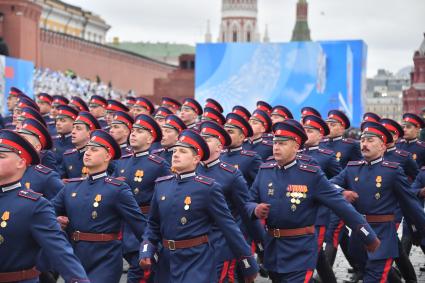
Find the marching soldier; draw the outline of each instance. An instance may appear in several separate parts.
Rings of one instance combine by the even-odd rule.
[[[145,225],[146,218],[141,212],[127,184],[117,179],[109,177],[106,173],[109,161],[120,158],[120,150],[118,145],[110,135],[102,130],[96,130],[91,133],[91,138],[84,155],[84,164],[88,169],[89,175],[86,179],[82,178],[71,179],[52,201],[59,221],[67,230],[76,255],[81,261],[91,281],[100,283],[109,282],[119,282],[122,271],[122,246],[119,236],[122,223],[126,223],[130,225],[137,239],[141,240]]]
[[[38,282],[39,271],[35,267],[38,256],[41,250],[50,260],[53,264],[55,269],[62,275],[66,282],[90,282],[79,260],[73,253],[73,249],[61,231],[50,203],[39,194],[23,188],[21,180],[28,165],[36,166],[39,162],[38,154],[31,144],[18,134],[8,130],[1,130],[0,135],[0,215],[1,219],[0,226],[0,282]]]
[[[172,165],[177,174],[167,176],[157,179],[154,193],[151,204],[148,225],[140,251],[140,264],[142,268],[147,269],[151,268],[154,254],[158,249],[158,245],[162,242],[163,248],[159,252],[159,260],[155,276],[156,282],[200,282],[217,282],[216,273],[215,249],[210,243],[210,232],[214,224],[220,228],[234,254],[242,263],[244,274],[248,282],[253,281],[258,271],[258,267],[249,247],[245,241],[227,206],[220,186],[212,179],[199,175],[195,171],[200,161],[206,161],[209,156],[209,150],[207,145],[200,135],[190,130],[186,130],[181,133],[173,154]]]
[[[193,130],[198,131],[198,117],[202,115],[203,111],[202,107],[195,99],[191,98],[185,98],[179,114],[180,119],[184,122],[187,128]]]
[[[119,161],[114,173],[115,177],[124,177],[126,183],[130,186],[137,203],[144,215],[149,215],[150,203],[154,192],[155,180],[160,177],[168,175],[171,173],[169,164],[162,158],[149,153],[151,145],[155,142],[160,141],[162,137],[161,129],[154,119],[147,115],[143,114],[137,116],[131,132],[129,140],[134,152],[125,156]],[[150,274],[145,274],[140,268],[138,259],[140,242],[134,235],[128,225],[124,225],[123,232],[123,251],[124,257],[130,265],[127,276],[129,282],[139,282],[142,280],[148,280]]]
[[[298,162],[296,158],[297,151],[302,147],[307,138],[302,126],[298,127],[286,122],[278,122],[273,126],[274,138],[273,152],[275,161],[263,164],[260,169],[254,183],[251,188],[251,194],[252,202],[248,204],[248,210],[250,214],[260,219],[265,219],[267,231],[264,241],[264,264],[270,275],[272,282],[310,282],[317,262],[317,246],[314,226],[317,215],[318,205],[323,204],[329,207],[345,220],[348,225],[353,228],[353,234],[358,235],[367,246],[368,250],[373,251],[379,247],[380,242],[372,229],[361,215],[345,200],[341,194],[327,179],[322,171],[317,167]]]
[[[62,164],[63,154],[65,151],[73,148],[71,137],[71,133],[73,128],[73,124],[78,115],[78,111],[71,107],[67,105],[58,105],[57,108],[56,124],[56,128],[58,135],[53,137],[52,136],[53,144],[53,151],[56,156],[57,165]]]
[[[403,116],[403,121],[404,139],[400,140],[397,144],[397,148],[407,151],[411,153],[414,160],[417,162],[418,168],[421,168],[425,163],[425,142],[418,140],[418,136],[421,130],[421,129],[425,128],[425,123],[422,118],[415,114],[411,113],[405,113]]]
[[[266,161],[268,157],[272,156],[272,150],[273,142],[267,139],[263,139],[263,136],[269,134],[271,129],[272,123],[268,113],[262,110],[258,109],[253,112],[253,113],[249,120],[249,123],[253,131],[252,137],[247,138],[242,147],[246,150],[256,152],[262,159],[262,161]]]
[[[104,129],[108,127],[108,125],[105,118],[106,113],[107,101],[104,97],[97,95],[92,95],[90,99],[89,104],[90,113],[96,118],[102,129]]]
[[[113,119],[111,123],[109,132],[110,134],[120,146],[121,152],[121,157],[132,153],[132,148],[128,144],[128,139],[133,126],[134,120],[131,115],[125,112],[121,111],[115,111]]]

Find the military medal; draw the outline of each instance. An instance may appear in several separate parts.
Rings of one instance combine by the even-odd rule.
[[[185,201],[184,199],[185,207],[184,205],[184,210],[189,210],[189,206],[191,203],[191,198],[190,196],[186,196]]]
[[[167,198],[163,195],[163,197],[162,195],[160,199],[162,200],[162,201],[166,199]]]
[[[375,182],[376,180],[376,187],[378,188],[378,192],[375,195],[375,199],[378,200],[381,198],[381,195],[379,191],[379,187],[380,189],[382,185],[382,176],[377,176]]]
[[[376,201],[377,200],[379,200],[381,196],[379,192],[375,194]]]
[[[120,173],[124,173],[125,169],[121,169],[120,172]]]
[[[7,225],[7,221],[8,221],[10,217],[10,213],[9,211],[5,211],[2,216],[2,218],[1,216],[2,222],[0,223],[0,227],[5,228]]]
[[[138,194],[139,193],[139,189],[137,188],[136,188],[133,190],[134,194]]]
[[[82,176],[85,177],[87,176],[89,172],[87,167],[83,166],[82,171]]]
[[[73,168],[73,166],[71,165],[67,168],[71,171]]]
[[[182,217],[181,220],[180,219],[182,225],[184,225],[188,222],[187,221],[186,217]]]
[[[29,189],[30,189],[30,182],[26,182],[25,185],[26,188]]]
[[[4,242],[4,238],[1,234],[0,237],[0,245]]]
[[[269,196],[273,196],[274,194],[273,184],[271,183],[269,183],[268,186],[268,194]]]
[[[357,182],[358,182],[359,178],[360,177],[355,177],[354,181]]]
[[[98,215],[96,211],[93,211],[91,215],[92,219],[96,219]]]
[[[98,207],[99,206],[99,202],[100,202],[102,197],[101,196],[100,194],[97,194],[95,198],[95,202],[93,204],[94,207]]]
[[[291,210],[294,211],[296,210],[296,205],[293,204],[291,207]]]
[[[336,160],[339,161],[340,161],[341,156],[341,152],[337,152],[336,155]]]
[[[144,171],[142,170],[136,170],[134,180],[136,182],[141,182],[142,180],[143,175],[144,177]]]
[[[414,153],[412,156],[412,157],[415,161],[417,159],[417,155]]]
[[[74,191],[71,195],[71,197],[74,197],[74,199],[77,195],[76,191],[75,193]]]

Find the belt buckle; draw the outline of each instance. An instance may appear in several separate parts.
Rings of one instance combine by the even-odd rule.
[[[280,238],[280,230],[278,229],[273,229],[273,237],[278,238]]]
[[[176,249],[175,242],[174,240],[168,240],[167,245],[168,243],[168,249],[174,251]]]
[[[72,236],[72,240],[77,242],[78,241],[80,240],[80,231],[75,231]]]

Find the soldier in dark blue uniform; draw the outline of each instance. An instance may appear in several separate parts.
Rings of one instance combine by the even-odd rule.
[[[7,99],[7,108],[9,112],[9,116],[4,117],[3,121],[5,129],[13,129],[14,127],[12,123],[13,121],[13,113],[18,101],[19,96],[25,96],[25,95],[22,91],[15,87],[11,87]]]
[[[229,113],[226,118],[225,128],[230,136],[232,141],[228,148],[224,150],[221,156],[221,160],[232,165],[239,169],[250,187],[254,180],[262,161],[261,157],[256,152],[244,150],[242,146],[245,139],[252,136],[252,129],[247,120],[235,113]]]
[[[238,115],[242,117],[247,121],[249,121],[249,119],[251,116],[251,112],[244,107],[239,105],[237,105],[232,108],[232,113],[238,114]]]
[[[136,117],[141,114],[152,115],[155,109],[153,104],[149,99],[142,97],[138,97],[136,100],[134,105],[133,106],[131,113],[134,116],[132,117]]]
[[[90,113],[96,118],[100,125],[102,129],[104,129],[108,127],[105,116],[106,114],[107,101],[104,97],[97,95],[92,95],[90,99],[89,104]]]
[[[105,116],[108,126],[105,130],[109,130],[109,126],[110,127],[113,120],[114,115],[116,111],[120,111],[128,113],[129,112],[129,108],[120,102],[115,100],[109,99],[111,100],[107,100],[108,104],[106,109],[107,111]]]
[[[63,184],[58,173],[52,169],[41,164],[28,166],[21,180],[21,184],[23,184],[25,188],[41,193],[46,199],[50,200],[63,188]],[[39,121],[31,119],[24,119],[21,129],[17,132],[22,136],[29,142],[30,142],[38,153],[45,149],[52,147],[52,141],[47,129]]]
[[[66,179],[74,178],[87,177],[88,173],[88,168],[84,166],[83,161],[83,157],[86,150],[86,146],[90,140],[90,136],[91,132],[97,129],[100,129],[101,127],[96,118],[89,112],[81,111],[78,115],[74,122],[73,127],[71,134],[72,136],[71,140],[74,147],[65,151],[63,157],[62,163],[61,163],[59,171],[61,178]]]
[[[55,269],[62,275],[66,282],[90,282],[79,260],[74,254],[71,246],[61,231],[50,203],[39,194],[23,188],[21,179],[28,165],[36,166],[39,162],[38,155],[34,148],[24,138],[13,132],[4,129],[0,133],[0,235],[0,282],[22,282],[37,283],[39,273],[35,268],[38,256],[41,250],[50,260],[53,264]]]
[[[162,137],[161,129],[154,119],[147,115],[143,114],[137,116],[129,139],[131,145],[135,152],[123,157],[118,163],[114,173],[114,177],[124,177],[126,183],[130,186],[137,203],[144,215],[149,215],[150,203],[154,192],[155,180],[160,177],[170,175],[170,165],[162,158],[149,153],[151,145],[155,142],[160,141]],[[140,241],[135,236],[128,225],[124,225],[123,232],[123,253],[125,258],[130,265],[127,277],[129,282],[139,282],[149,279],[149,274],[145,274],[140,268],[138,258],[138,253],[140,245]]]
[[[206,161],[209,156],[209,150],[207,145],[200,135],[191,130],[186,130],[181,133],[173,154],[172,165],[177,174],[164,177],[157,179],[153,198],[151,204],[148,225],[140,251],[141,266],[145,269],[149,269],[158,246],[162,241],[163,247],[159,255],[158,269],[155,275],[156,282],[173,282],[177,283],[190,282],[217,282],[215,252],[214,246],[210,245],[209,237],[213,225],[217,225],[225,237],[236,258],[241,261],[246,278],[251,282],[256,276],[258,267],[248,245],[245,241],[227,206],[220,185],[212,179],[199,175],[195,171],[200,161]]]
[[[100,283],[109,282],[119,282],[122,271],[122,246],[119,236],[122,223],[128,223],[136,236],[140,241],[144,230],[146,218],[141,212],[128,186],[125,182],[107,176],[106,172],[109,161],[120,158],[120,150],[118,145],[110,135],[102,130],[96,130],[91,133],[91,138],[84,156],[84,165],[89,169],[89,175],[87,179],[79,178],[70,180],[63,189],[52,201],[60,222],[67,230],[76,255],[81,261],[91,281]]]
[[[322,117],[319,111],[316,109],[312,107],[306,106],[301,109],[301,119],[308,115],[313,115],[317,116],[321,118]]]
[[[250,151],[256,152],[262,159],[262,161],[266,161],[268,157],[272,156],[272,148],[273,144],[271,140],[262,138],[263,136],[270,133],[272,122],[269,116],[265,111],[257,109],[253,113],[249,120],[249,123],[253,131],[253,135],[245,140],[243,144],[243,149]]]
[[[153,116],[155,120],[158,124],[160,126],[161,126],[165,123],[165,119],[168,115],[173,114],[173,112],[167,108],[161,106],[156,109],[153,115]]]
[[[121,156],[127,155],[132,153],[132,150],[128,143],[128,138],[130,134],[134,120],[128,113],[121,111],[116,111],[114,114],[113,119],[110,126],[109,132],[110,134],[120,146],[121,150]]]
[[[161,127],[162,131],[162,135],[161,144],[162,148],[156,150],[152,150],[152,153],[164,158],[170,165],[174,146],[178,140],[179,135],[186,127],[183,121],[177,116],[173,114],[174,115],[168,115],[166,118],[165,124]]]
[[[55,121],[50,115],[51,110],[53,101],[53,97],[46,93],[39,93],[37,97],[37,105],[38,105],[40,109],[40,113],[45,121],[50,134],[52,136],[56,135]]]
[[[12,125],[15,127],[12,129],[19,129],[21,126],[22,119],[19,119],[23,117],[22,116],[23,109],[31,109],[36,113],[37,117],[33,117],[40,121],[44,124],[46,124],[40,113],[40,110],[38,106],[35,101],[32,100],[32,99],[25,96],[22,96],[18,98],[18,101],[16,106],[15,106],[13,114]]]
[[[195,99],[191,98],[186,98],[183,102],[179,115],[180,119],[184,122],[187,128],[192,130],[199,131],[198,126],[198,118],[203,114],[203,110],[202,107]]]
[[[367,122],[368,121],[377,122],[379,123],[381,119],[381,117],[375,113],[371,112],[366,112],[365,114],[364,112],[363,118],[363,122]]]
[[[78,115],[78,111],[71,107],[67,105],[60,105],[57,107],[56,126],[58,135],[53,137],[52,136],[53,144],[53,149],[52,149],[56,156],[56,160],[58,165],[62,163],[63,153],[69,149],[73,148],[71,137],[71,133],[73,128],[73,124]]]
[[[211,108],[218,112],[222,114],[223,112],[223,108],[221,104],[217,101],[211,98],[207,98],[209,99],[206,99],[206,103],[204,107],[205,108]]]
[[[53,99],[51,111],[51,117],[55,122],[58,113],[58,109],[57,109],[59,105],[68,105],[69,101],[67,98],[61,95],[53,95],[52,97]],[[56,125],[55,126],[56,128]]]
[[[274,124],[278,122],[282,122],[288,119],[293,119],[293,115],[290,110],[286,107],[281,105],[278,105],[274,107],[273,108],[270,116],[272,121],[272,124]]]
[[[135,97],[131,95],[127,95],[125,99],[125,104],[129,109],[130,114],[132,112],[132,108],[136,102],[136,98]]]
[[[345,220],[348,225],[353,228],[353,234],[358,235],[367,246],[369,250],[374,251],[379,245],[379,241],[372,229],[361,215],[345,200],[341,194],[327,179],[322,171],[317,167],[298,162],[296,158],[297,151],[303,145],[307,138],[303,129],[286,122],[278,122],[273,126],[274,138],[273,154],[276,161],[269,162],[262,165],[251,189],[252,203],[248,203],[248,210],[251,215],[266,220],[267,233],[264,240],[265,254],[264,253],[265,266],[269,271],[273,282],[310,282],[317,260],[317,246],[314,226],[319,205],[323,204],[329,207]]]
[[[266,112],[270,117],[273,108],[270,104],[264,101],[257,101],[256,106],[256,110],[260,110]]]
[[[375,122],[363,122],[362,127],[361,149],[365,160],[349,162],[347,167],[337,176],[330,181],[351,192],[353,205],[367,219],[382,242],[381,246],[374,254],[368,253],[365,265],[363,282],[386,282],[394,258],[398,257],[398,245],[395,218],[395,214],[400,205],[404,216],[413,222],[425,236],[425,214],[419,204],[415,195],[411,190],[405,174],[398,164],[383,160],[383,156],[386,149],[386,144],[392,142],[392,134],[382,125]],[[350,248],[357,253],[361,253],[361,249],[357,244],[358,239],[356,235],[351,234],[350,241]]]
[[[205,107],[201,119],[203,121],[213,121],[221,125],[224,125],[225,121],[225,117],[222,114],[222,113],[213,108],[209,107]]]
[[[168,97],[163,97],[162,99],[161,106],[167,108],[175,114],[180,110],[182,104],[178,101],[175,99]]]
[[[77,96],[73,96],[70,101],[68,105],[72,107],[78,111],[84,111],[89,112],[90,110],[86,102],[81,98]]]
[[[400,140],[397,144],[397,148],[407,151],[411,153],[414,160],[417,162],[418,168],[421,168],[425,163],[425,142],[418,140],[418,136],[421,130],[421,129],[425,128],[425,123],[422,118],[415,114],[411,113],[405,113],[403,116],[403,121],[404,139]]]

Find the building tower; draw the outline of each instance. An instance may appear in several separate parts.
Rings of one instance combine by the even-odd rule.
[[[218,42],[256,42],[260,41],[260,35],[258,31],[257,20],[257,15],[258,11],[257,6],[257,0],[222,0],[222,15],[218,40]]]
[[[291,41],[311,41],[310,35],[310,31],[308,25],[308,5],[307,0],[298,0],[297,6],[296,9],[296,23],[293,32]]]

